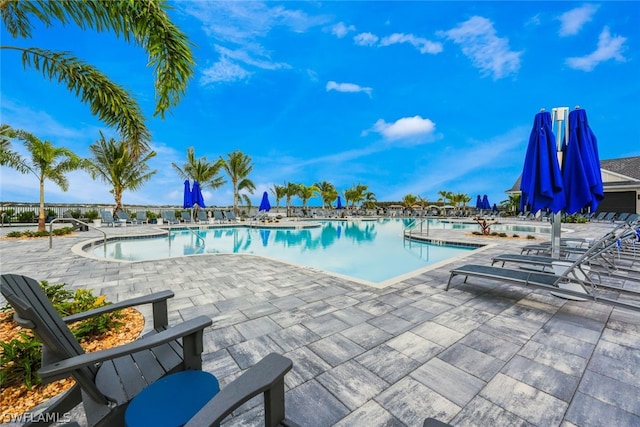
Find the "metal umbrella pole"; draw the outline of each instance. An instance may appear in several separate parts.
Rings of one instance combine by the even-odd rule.
[[[562,146],[563,138],[568,137],[568,119],[569,107],[557,107],[552,109],[552,116],[554,121],[557,125],[556,137],[558,161],[559,165],[562,165],[562,154],[563,156]],[[558,259],[560,258],[561,226],[562,211],[559,211],[553,214],[552,221],[551,237],[552,249],[552,257]]]

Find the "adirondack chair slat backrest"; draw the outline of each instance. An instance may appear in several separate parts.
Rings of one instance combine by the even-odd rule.
[[[15,311],[16,319],[19,323],[27,321],[25,327],[30,327],[43,343],[43,365],[52,363],[85,353],[44,292],[37,281],[29,277],[12,274],[3,274],[0,278],[0,291]],[[96,401],[106,400],[95,386],[94,380],[97,371],[96,367],[91,366],[76,370],[72,375],[85,391]]]

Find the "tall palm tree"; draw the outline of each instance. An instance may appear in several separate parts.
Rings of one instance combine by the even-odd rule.
[[[293,182],[288,182],[285,184],[286,188],[286,208],[287,212],[286,213],[288,217],[290,215],[291,199],[294,196],[298,195],[298,184],[292,183]]]
[[[21,157],[16,153],[10,164],[23,173],[32,173],[39,179],[39,206],[38,231],[45,231],[44,189],[45,180],[49,180],[59,186],[63,191],[67,191],[69,183],[65,174],[83,167],[83,163],[81,159],[69,149],[62,147],[55,147],[50,141],[42,141],[32,134],[23,130],[15,130],[11,134],[15,138],[22,141],[29,152],[31,157],[30,161]]]
[[[253,167],[251,158],[240,151],[237,150],[227,155],[227,159],[225,160],[221,158],[222,163],[222,167],[226,172],[232,184],[234,197],[233,204],[234,214],[238,215],[238,202],[241,197],[248,206],[251,203],[249,197],[245,194],[240,194],[241,191],[245,190],[252,194],[255,190],[255,185],[248,177]]]
[[[11,149],[11,139],[16,137],[16,131],[6,124],[2,124],[0,127],[0,166],[5,166],[16,169],[22,173],[28,173],[24,160],[19,154]]]
[[[370,191],[368,191],[364,193],[364,201],[363,206],[367,209],[374,209],[376,206],[375,202],[377,201],[377,200],[374,193]]]
[[[286,186],[282,186],[280,185],[274,184],[272,188],[270,190],[273,195],[274,195],[276,202],[276,208],[279,208],[280,199],[285,198],[287,193],[286,190],[287,190]]]
[[[320,193],[319,188],[315,185],[307,186],[301,183],[302,184],[298,184],[298,191],[297,196],[301,199],[303,208],[306,208],[307,203],[309,199]]]
[[[441,200],[446,204],[447,204],[452,200],[453,194],[452,192],[444,190],[440,190],[442,191],[438,191],[438,193],[441,197]]]
[[[417,203],[418,199],[415,195],[411,194],[408,194],[403,197],[402,202],[403,206],[406,208],[411,208]]]
[[[345,191],[345,197],[347,204],[350,200],[352,209],[358,203],[365,199],[365,194],[368,190],[368,186],[358,183],[353,186],[349,189]]]
[[[81,28],[94,30],[98,32],[111,31],[127,42],[132,42],[145,49],[149,58],[148,64],[154,68],[155,78],[156,108],[154,114],[163,118],[166,111],[177,104],[184,94],[188,82],[193,74],[195,64],[189,40],[170,19],[167,13],[167,2],[163,0],[132,1],[126,0],[60,1],[35,0],[31,1],[18,1],[0,0],[0,17],[9,35],[15,39],[31,39],[33,29],[41,24],[47,27],[74,23]],[[59,52],[33,47],[0,45],[0,50],[21,52],[23,68],[29,66],[42,73],[45,78],[59,82],[64,82],[69,90],[79,96],[81,100],[89,105],[91,112],[110,126],[115,126],[135,156],[149,149],[150,134],[145,124],[143,113],[135,99],[122,87],[114,83],[96,68],[86,63],[67,52]],[[3,54],[3,62],[8,60]]]
[[[114,195],[115,203],[114,213],[124,210],[122,203],[122,197],[125,190],[135,191],[142,187],[157,171],[155,170],[150,171],[146,162],[157,155],[155,151],[149,151],[137,159],[133,155],[128,149],[126,141],[117,141],[112,138],[106,139],[100,131],[100,139],[89,146],[89,150],[93,155],[87,168],[94,179],[98,177],[113,188],[109,191]]]
[[[339,194],[336,188],[333,184],[325,181],[313,184],[319,189],[320,196],[322,200],[322,207],[330,208],[333,201],[337,198]]]
[[[206,156],[195,158],[195,152],[193,147],[187,148],[187,160],[181,167],[175,163],[171,164],[182,180],[194,180],[199,182],[201,189],[210,188],[214,190],[220,187],[226,183],[223,176],[219,176],[220,171],[223,166],[223,161],[220,159],[214,162],[208,162]]]

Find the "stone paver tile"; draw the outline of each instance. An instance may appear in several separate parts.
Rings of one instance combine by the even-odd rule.
[[[477,427],[481,426],[502,427],[511,427],[515,426],[524,427],[536,427],[535,425],[527,422],[521,418],[499,406],[479,396],[477,396],[461,410],[451,422],[451,425],[458,427]]]
[[[332,334],[334,334],[350,327],[350,325],[338,319],[332,314],[327,314],[319,317],[306,320],[302,322],[303,325],[315,333],[323,337],[326,337]]]
[[[512,342],[490,335],[478,330],[474,330],[461,339],[459,343],[464,344],[481,352],[505,361],[507,361],[513,357],[519,350],[521,346]]]
[[[501,315],[506,315],[514,317],[524,321],[540,324],[541,325],[545,323],[555,315],[555,311],[541,310],[540,309],[523,304],[517,303],[502,312]]]
[[[570,402],[580,380],[579,376],[575,376],[569,375],[546,364],[542,364],[538,363],[534,360],[516,355],[500,372],[554,396],[566,402]],[[558,356],[559,359],[563,356]]]
[[[481,324],[475,319],[469,318],[463,315],[455,313],[450,311],[442,313],[431,319],[431,321],[439,324],[453,330],[465,335],[478,328]]]
[[[248,320],[246,316],[242,312],[235,310],[231,310],[229,311],[224,311],[217,315],[212,317],[212,328],[218,328],[232,325]]]
[[[335,334],[310,344],[308,347],[312,350],[324,360],[332,366],[336,366],[364,352],[364,348],[351,341],[345,337],[339,334]]]
[[[354,411],[334,425],[334,427],[374,426],[379,427],[406,427],[404,423],[401,422],[380,405],[373,401],[369,401]]]
[[[236,324],[235,328],[248,340],[261,336],[266,335],[272,332],[279,331],[282,329],[279,325],[268,317],[259,318]]]
[[[436,301],[431,297],[416,301],[409,306],[437,315],[453,308],[454,306],[449,303],[444,303]]]
[[[277,323],[282,327],[288,327],[295,324],[301,323],[301,322],[312,318],[311,315],[301,310],[295,308],[293,309],[284,311],[270,315],[269,318],[270,318]]]
[[[287,392],[285,400],[285,412],[288,419],[300,426],[309,427],[326,427],[332,425],[347,415],[350,411],[344,405],[315,380],[311,380]]]
[[[436,357],[430,360],[411,373],[411,377],[419,381],[439,394],[459,406],[463,407],[484,387],[486,383],[480,379],[466,372],[459,369],[454,366]]]
[[[410,298],[405,297],[395,292],[379,296],[378,300],[384,302],[382,303],[388,304],[396,308],[402,307],[412,303],[414,300]]]
[[[285,383],[288,389],[292,389],[330,369],[332,367],[320,357],[307,348],[303,347],[287,353],[283,355],[292,360],[293,364],[292,370],[288,372],[285,378]]]
[[[632,333],[630,333],[609,329],[604,329],[602,336],[602,340],[618,344],[635,349],[636,351],[640,351],[640,335]]]
[[[575,424],[581,427],[623,426],[636,426],[640,425],[640,416],[625,411],[616,406],[610,405],[597,399],[582,393],[577,392],[566,414],[566,420]]]
[[[393,383],[405,376],[418,367],[421,363],[386,345],[380,345],[356,357],[355,360],[366,367],[371,371],[389,383]]]
[[[583,358],[556,348],[547,346],[534,341],[530,341],[519,351],[518,355],[529,359],[537,363],[542,364],[569,375],[579,377],[584,370],[588,361]]]
[[[247,307],[239,309],[249,318],[253,319],[261,317],[275,313],[280,311],[280,309],[272,304],[268,302],[264,302]]]
[[[411,330],[411,332],[444,347],[448,347],[462,338],[465,335],[461,333],[441,325],[432,321],[430,321],[417,326]]]
[[[331,313],[335,317],[351,326],[359,325],[374,317],[372,314],[365,312],[354,307],[350,306]]]
[[[362,323],[342,331],[339,333],[362,347],[366,349],[372,348],[394,337],[383,330],[368,323]]]
[[[480,393],[480,396],[535,425],[545,426],[559,425],[568,406],[567,403],[524,383],[502,374],[497,374]]]
[[[226,327],[219,328],[212,330],[206,328],[203,335],[204,353],[212,352],[240,343],[246,339],[232,326],[228,326]]]
[[[300,324],[296,325],[293,325],[289,327],[269,334],[270,338],[286,351],[290,351],[303,346],[320,339],[321,337]]]
[[[579,386],[578,391],[589,396],[608,404],[619,408],[624,411],[640,416],[640,384],[633,385],[590,371],[586,371]]]
[[[411,332],[406,332],[386,342],[385,344],[410,357],[422,363],[427,361],[441,352],[446,348],[424,338]]]
[[[391,334],[397,334],[405,331],[413,327],[413,323],[388,313],[376,317],[369,320],[368,323],[369,323]]]
[[[564,352],[570,353],[586,359],[590,357],[595,347],[593,343],[588,342],[565,335],[552,333],[545,329],[542,329],[533,336],[532,340],[541,344],[561,350]]]
[[[551,334],[561,335],[565,335],[575,339],[581,340],[595,345],[600,338],[601,333],[588,328],[582,327],[578,324],[557,318],[555,316],[543,326],[543,330]]]
[[[405,377],[384,391],[378,396],[373,399],[397,418],[408,426],[421,426],[426,418],[430,417],[435,418],[444,422],[448,422],[462,409],[457,405],[443,397],[418,381],[409,377]]]
[[[389,304],[386,304],[376,299],[360,303],[355,306],[358,309],[370,314],[374,316],[379,316],[389,312],[395,310],[396,307]]]
[[[203,354],[202,359],[203,367],[202,369],[215,375],[218,379],[239,373],[240,369],[236,362],[227,350],[218,350],[220,351]]]
[[[284,353],[282,349],[272,340],[266,336],[259,336],[259,337],[234,345],[228,349],[230,353],[242,369],[245,369],[255,364],[265,356],[271,352]]]
[[[388,387],[389,384],[357,362],[350,360],[318,376],[317,381],[319,382],[345,405],[351,410],[356,409]]]
[[[422,323],[427,321],[433,318],[435,314],[425,311],[413,306],[408,305],[400,308],[389,313],[406,320],[414,324]]]
[[[439,354],[438,357],[454,366],[467,372],[485,381],[489,381],[504,365],[505,361],[486,354],[460,343],[456,343]]]
[[[359,303],[360,301],[354,298],[347,296],[343,295],[339,295],[324,299],[324,302],[338,308],[342,309]]]
[[[508,340],[520,345],[524,344],[539,330],[542,325],[528,322],[509,316],[500,315],[495,317],[479,327],[478,330],[494,336]]]
[[[497,286],[495,282],[491,282],[491,286],[495,286],[490,293],[478,296],[468,301],[466,305],[475,309],[495,314],[499,314],[510,307],[516,302],[514,299],[502,297],[499,294],[501,288]],[[506,289],[502,288],[502,292],[506,292]],[[473,286],[476,284],[469,284]]]
[[[270,300],[269,302],[282,310],[288,310],[302,306],[306,304],[303,300],[292,295],[289,295],[278,298]]]

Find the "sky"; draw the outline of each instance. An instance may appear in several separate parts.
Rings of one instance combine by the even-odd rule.
[[[566,2],[308,1],[263,2],[171,1],[170,17],[194,44],[195,72],[182,101],[162,118],[153,117],[155,102],[152,73],[144,49],[108,34],[81,30],[74,26],[45,28],[37,23],[32,39],[12,39],[2,26],[1,45],[32,46],[70,52],[96,67],[132,93],[145,113],[157,156],[148,164],[158,173],[139,191],[124,193],[123,204],[182,205],[183,182],[170,164],[184,164],[188,147],[194,147],[196,156],[214,160],[237,149],[251,157],[254,167],[249,177],[257,187],[250,199],[258,206],[263,193],[275,184],[330,182],[341,192],[361,182],[381,201],[399,201],[408,193],[436,202],[439,190],[467,194],[474,206],[477,195],[487,194],[491,204],[501,202],[521,172],[535,113],[557,107],[584,108],[596,137],[601,160],[640,155],[640,31],[640,2]],[[39,72],[22,67],[19,52],[2,49],[1,54],[0,121],[87,157],[89,145],[98,139],[100,130],[111,136],[115,133],[91,114],[89,108],[63,86],[44,78]],[[80,171],[69,173],[70,187],[66,193],[50,182],[45,183],[45,202],[114,204],[108,186]],[[38,202],[38,178],[0,168],[0,199],[4,202]],[[203,189],[206,206],[228,206],[234,202],[230,182],[218,189]],[[26,155],[18,141],[11,148]],[[318,206],[321,199],[313,198],[308,205]]]

